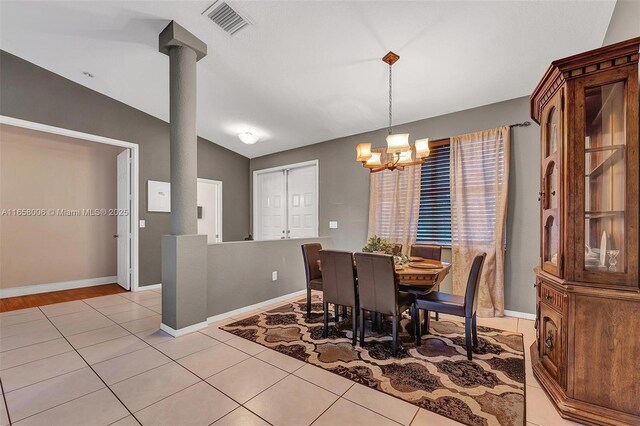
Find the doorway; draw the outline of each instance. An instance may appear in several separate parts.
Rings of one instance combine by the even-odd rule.
[[[211,244],[223,241],[222,236],[222,182],[220,181],[198,178],[197,183],[197,230],[198,234],[207,235],[207,243]]]
[[[253,227],[256,240],[267,240],[318,237],[318,160],[307,162],[254,171],[253,182]]]

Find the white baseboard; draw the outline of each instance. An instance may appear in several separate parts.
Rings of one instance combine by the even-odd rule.
[[[160,329],[174,337],[177,337],[194,332],[207,327],[208,324],[207,321],[195,324],[176,330],[168,326],[163,323],[160,324]]]
[[[139,287],[135,290],[136,292],[148,290],[159,289],[161,288],[162,284],[152,284],[154,285],[137,286]]]
[[[306,289],[291,293],[271,299],[262,302],[237,309],[220,314],[207,318],[207,321],[209,324],[231,317],[245,313],[273,304],[284,301],[297,296],[306,294]]]
[[[519,318],[530,320],[534,320],[536,319],[536,315],[535,314],[525,313],[517,311],[506,310],[505,311],[504,310],[505,316]]]
[[[108,277],[103,277],[63,282],[49,283],[0,289],[0,298],[4,298],[28,295],[48,292],[73,289],[93,286],[113,283],[117,282],[117,276],[112,276]]]

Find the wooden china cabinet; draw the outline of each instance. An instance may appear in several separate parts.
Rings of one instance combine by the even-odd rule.
[[[639,202],[639,127],[638,64],[640,37],[552,62],[530,99],[532,118],[541,125],[540,211],[541,219],[541,263],[535,270],[537,291],[536,316],[537,341],[531,348],[533,372],[563,417],[589,424],[640,424],[640,294],[638,270]]]

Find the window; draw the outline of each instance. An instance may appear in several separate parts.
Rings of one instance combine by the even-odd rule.
[[[450,146],[449,139],[435,142],[432,146],[430,154],[426,161],[422,166],[421,175],[420,207],[418,223],[417,243],[451,246],[451,210],[450,187]]]

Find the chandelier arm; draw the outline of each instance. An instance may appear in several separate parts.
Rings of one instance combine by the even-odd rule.
[[[388,134],[391,135],[392,133],[392,65],[393,64],[389,63],[389,121]]]

